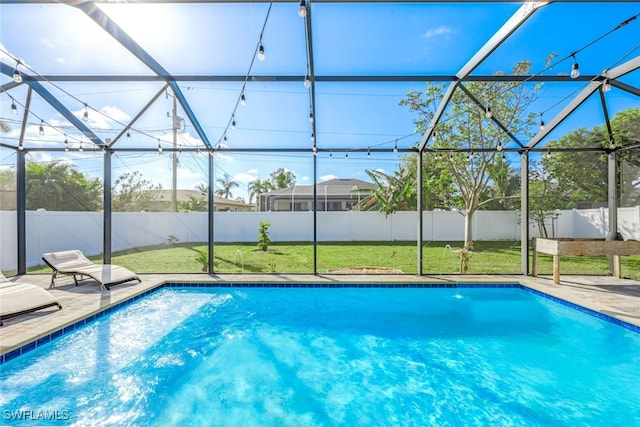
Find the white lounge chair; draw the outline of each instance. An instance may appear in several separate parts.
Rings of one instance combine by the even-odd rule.
[[[89,259],[79,250],[70,250],[66,251],[44,253],[42,258],[47,265],[53,269],[50,287],[53,287],[56,278],[58,274],[73,276],[76,286],[79,285],[79,281],[87,277],[97,281],[105,289],[109,290],[110,286],[124,283],[136,280],[139,284],[141,281],[137,275],[129,270],[121,266],[110,264],[95,264]]]
[[[36,285],[32,284],[10,282],[0,271],[0,327],[3,323],[1,320],[21,315],[49,307],[56,306],[61,310],[62,306],[51,293]]]

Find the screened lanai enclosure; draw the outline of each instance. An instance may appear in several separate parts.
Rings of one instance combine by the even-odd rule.
[[[98,262],[119,264],[140,273],[350,273],[363,271],[422,275],[459,273],[530,274],[535,237],[640,240],[640,6],[637,2],[375,1],[3,1],[0,5],[0,270],[9,275],[48,271],[40,258],[44,252],[79,249]],[[570,258],[562,266],[566,273],[611,274],[607,256]],[[622,259],[622,276],[640,279],[640,253]],[[551,273],[551,259],[542,257],[539,272]]]

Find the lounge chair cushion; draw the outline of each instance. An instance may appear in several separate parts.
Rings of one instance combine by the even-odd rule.
[[[68,251],[52,252],[43,254],[43,259],[54,271],[52,277],[51,286],[53,286],[56,275],[61,274],[73,276],[77,286],[78,282],[77,276],[86,276],[92,278],[108,290],[111,285],[119,284],[135,280],[139,283],[140,279],[137,275],[124,267],[111,264],[95,264],[89,259],[79,250],[66,250]]]
[[[2,319],[13,317],[48,307],[55,306],[62,307],[51,293],[40,287],[34,284],[10,282],[0,271],[0,326],[2,323]]]

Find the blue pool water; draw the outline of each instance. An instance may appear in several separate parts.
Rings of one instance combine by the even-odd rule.
[[[184,288],[161,290],[0,366],[0,406],[4,425],[65,424],[90,425],[222,425],[229,426],[486,425],[603,425],[640,426],[640,334],[517,288],[504,289],[266,288]]]

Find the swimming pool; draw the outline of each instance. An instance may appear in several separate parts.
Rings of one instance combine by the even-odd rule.
[[[4,422],[13,425],[87,424],[114,425],[292,425],[299,426],[366,425],[640,425],[640,334],[518,288],[387,289],[383,288],[203,288],[179,287],[161,289],[2,365],[0,376],[0,403]]]

